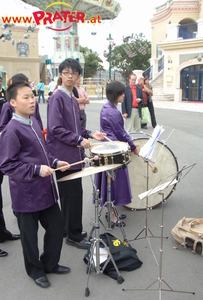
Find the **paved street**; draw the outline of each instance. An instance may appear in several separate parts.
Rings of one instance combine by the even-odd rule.
[[[185,178],[177,185],[176,189],[171,195],[164,206],[164,236],[169,238],[163,241],[163,260],[162,277],[169,286],[175,290],[195,292],[195,295],[162,291],[162,300],[185,300],[194,299],[199,300],[203,299],[202,282],[203,275],[202,266],[202,256],[193,253],[188,249],[173,250],[173,246],[179,245],[171,236],[171,230],[179,220],[184,217],[203,217],[202,181],[203,159],[202,151],[203,147],[203,124],[202,120],[203,104],[179,103],[169,103],[155,102],[155,111],[158,124],[163,126],[165,130],[160,139],[166,142],[174,161],[178,162],[179,168],[196,162],[197,164]],[[15,299],[20,300],[67,300],[72,299],[76,300],[85,299],[85,290],[87,277],[86,272],[86,266],[83,261],[86,251],[69,246],[64,243],[60,263],[71,268],[71,274],[61,276],[52,274],[48,275],[51,284],[50,288],[44,290],[36,286],[32,280],[26,275],[24,267],[20,241],[10,242],[0,243],[0,248],[8,252],[8,257],[0,259],[0,299],[5,300]],[[150,300],[160,299],[158,291],[121,291],[129,288],[144,289],[158,279],[159,271],[146,238],[131,242],[132,247],[136,248],[138,256],[143,263],[142,267],[132,272],[120,272],[125,280],[121,286],[116,281],[104,275],[96,275],[92,270],[89,283],[90,294],[89,299],[98,300],[119,300],[123,299]],[[145,211],[132,210],[128,208],[120,208],[119,212],[127,214],[125,231],[128,239],[133,239],[145,227]],[[89,176],[83,178],[84,203],[83,226],[90,233],[91,227],[90,223],[94,220],[94,207],[92,203],[92,184]],[[12,212],[7,178],[5,176],[3,185],[4,211],[6,222],[8,229],[14,233],[18,232],[16,220]],[[99,130],[99,114],[104,101],[91,101],[87,108],[87,128],[93,130]],[[148,225],[154,236],[160,236],[161,205],[149,211]],[[156,257],[159,261],[161,238],[151,238],[150,241]],[[45,127],[46,125],[46,104],[40,104],[40,111]],[[39,240],[40,254],[42,251],[43,229],[39,228]],[[146,181],[144,177],[140,176],[140,172],[138,168],[134,175],[135,180]],[[121,231],[117,228],[111,232],[115,237],[122,238]],[[165,176],[170,175],[171,169],[163,166]],[[151,134],[153,128],[149,127],[144,133]],[[101,218],[106,226],[104,211]],[[158,281],[152,287],[158,289]],[[104,233],[104,228],[100,227],[100,232]],[[162,289],[167,288],[162,282]]]

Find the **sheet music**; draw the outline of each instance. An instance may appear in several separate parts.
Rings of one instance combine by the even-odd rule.
[[[159,138],[162,132],[163,134],[164,130],[162,126],[157,125],[154,129],[152,135],[152,136],[147,142],[140,150],[140,151],[139,155],[145,158],[145,159],[149,159],[151,158],[156,145]]]
[[[147,197],[154,194],[155,193],[163,190],[168,187],[177,183],[179,181],[176,179],[172,180],[174,181],[169,181],[152,189],[138,195],[138,196],[140,199],[141,200],[142,200]]]

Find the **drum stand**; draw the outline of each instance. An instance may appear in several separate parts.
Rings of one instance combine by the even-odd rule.
[[[107,216],[108,226],[106,229],[106,231],[110,231],[112,230],[111,213],[113,209],[114,214],[117,219],[117,220],[119,223],[119,227],[123,236],[123,238],[126,242],[127,240],[127,239],[124,228],[122,222],[122,220],[120,220],[119,214],[113,201],[111,201],[111,177],[114,181],[116,176],[116,171],[106,171],[107,175],[107,184],[108,200],[104,205],[102,208],[106,206],[107,206],[108,211]]]
[[[164,205],[166,201],[164,197],[164,193],[160,191],[162,191],[171,185],[175,183],[179,183],[181,179],[182,173],[184,171],[188,169],[189,169],[186,173],[184,177],[182,179],[186,176],[191,169],[196,165],[196,163],[194,164],[189,166],[185,166],[179,171],[175,174],[165,177],[173,177],[170,181],[159,186],[154,187],[152,190],[148,191],[150,193],[147,193],[147,197],[153,194],[154,193],[158,192],[158,194],[162,196],[162,218],[161,225],[159,225],[161,229],[161,246],[159,250],[160,252],[159,273],[159,275],[157,279],[145,289],[123,289],[123,291],[130,291],[134,290],[141,291],[153,291],[158,290],[159,292],[159,300],[163,299],[162,298],[162,291],[171,292],[181,293],[190,294],[195,294],[195,292],[190,292],[175,290],[172,289],[168,284],[162,277],[162,268],[163,248],[163,232],[164,224],[163,226],[164,216]],[[151,288],[157,281],[159,284],[159,288],[157,289],[151,289]],[[162,282],[169,288],[167,289],[163,289],[162,286]],[[159,181],[161,181],[166,178],[164,178]]]
[[[108,201],[104,203],[104,204],[101,208],[98,214],[98,217],[101,224],[102,224],[106,231],[112,231],[113,229],[111,219],[111,209],[113,210],[114,214],[118,221],[120,221],[119,227],[123,236],[124,241],[127,241],[127,237],[123,226],[119,216],[119,214],[114,204],[115,203],[111,201],[111,177],[114,181],[116,176],[116,171],[106,171],[107,175],[107,187],[108,197]],[[106,205],[108,209],[107,216],[108,227],[105,227],[104,223],[102,222],[100,218],[104,207],[106,207]],[[89,235],[89,240],[91,240],[93,231],[95,230],[95,228],[94,223],[91,230],[91,231]],[[95,218],[96,220],[96,216],[95,214]],[[93,185],[94,187],[94,184]]]
[[[151,230],[149,229],[148,224],[148,211],[151,209],[148,204],[148,196],[146,196],[146,212],[145,225],[143,229],[140,232],[134,239],[128,240],[128,242],[136,240],[143,239],[145,238],[147,241],[151,250],[153,256],[158,267],[159,267],[159,265],[153,250],[151,245],[150,238],[159,238],[161,237],[154,236]],[[149,186],[149,169],[148,160],[145,160],[145,162],[147,165],[146,186],[148,192]],[[145,236],[144,237],[140,237],[140,235],[144,232],[145,232]],[[150,235],[149,237],[148,233],[149,231]]]
[[[88,297],[90,293],[89,287],[88,286],[91,269],[92,266],[96,274],[102,274],[110,260],[113,264],[115,269],[118,276],[117,279],[117,283],[122,284],[124,281],[123,277],[121,276],[119,271],[113,258],[106,244],[99,236],[100,223],[99,214],[99,205],[101,201],[99,197],[99,188],[98,190],[93,182],[92,176],[90,176],[91,178],[92,183],[93,187],[93,193],[95,204],[95,221],[93,224],[93,229],[91,232],[95,231],[95,236],[94,238],[89,241],[91,241],[91,245],[89,254],[88,258],[87,271],[88,276],[87,279],[87,283],[85,291],[85,296]],[[104,247],[108,255],[104,265],[101,269],[100,265],[100,245],[101,243]]]

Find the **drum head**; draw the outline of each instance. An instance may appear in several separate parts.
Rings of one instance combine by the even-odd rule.
[[[151,168],[149,166],[149,175],[148,190],[147,187],[147,164],[141,158],[136,155],[132,154],[131,157],[131,162],[128,166],[129,175],[130,179],[132,195],[132,201],[129,205],[125,206],[132,209],[141,210],[146,209],[146,199],[140,200],[138,196],[140,194],[155,187],[161,179],[177,172],[178,168],[177,160],[171,150],[161,142],[158,141],[153,153],[151,160],[155,162],[155,166],[159,169],[157,173],[153,173]],[[157,193],[148,197],[148,205],[153,208],[159,205],[162,201],[161,196]],[[148,138],[139,138],[133,141],[135,145],[140,145],[140,148],[147,142]],[[164,190],[165,200],[171,195],[175,185],[172,185]],[[168,177],[165,182],[169,181]],[[164,180],[160,183],[163,184]]]
[[[91,151],[92,153],[97,154],[103,155],[107,154],[116,153],[121,153],[123,151],[127,151],[128,149],[128,145],[127,143],[119,142],[105,142],[100,145],[94,146],[92,150]]]

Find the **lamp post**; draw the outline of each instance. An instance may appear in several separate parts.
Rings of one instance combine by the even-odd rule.
[[[111,52],[112,48],[111,41],[113,41],[113,38],[112,38],[110,33],[109,32],[109,37],[107,39],[109,42],[109,79],[111,79]]]

